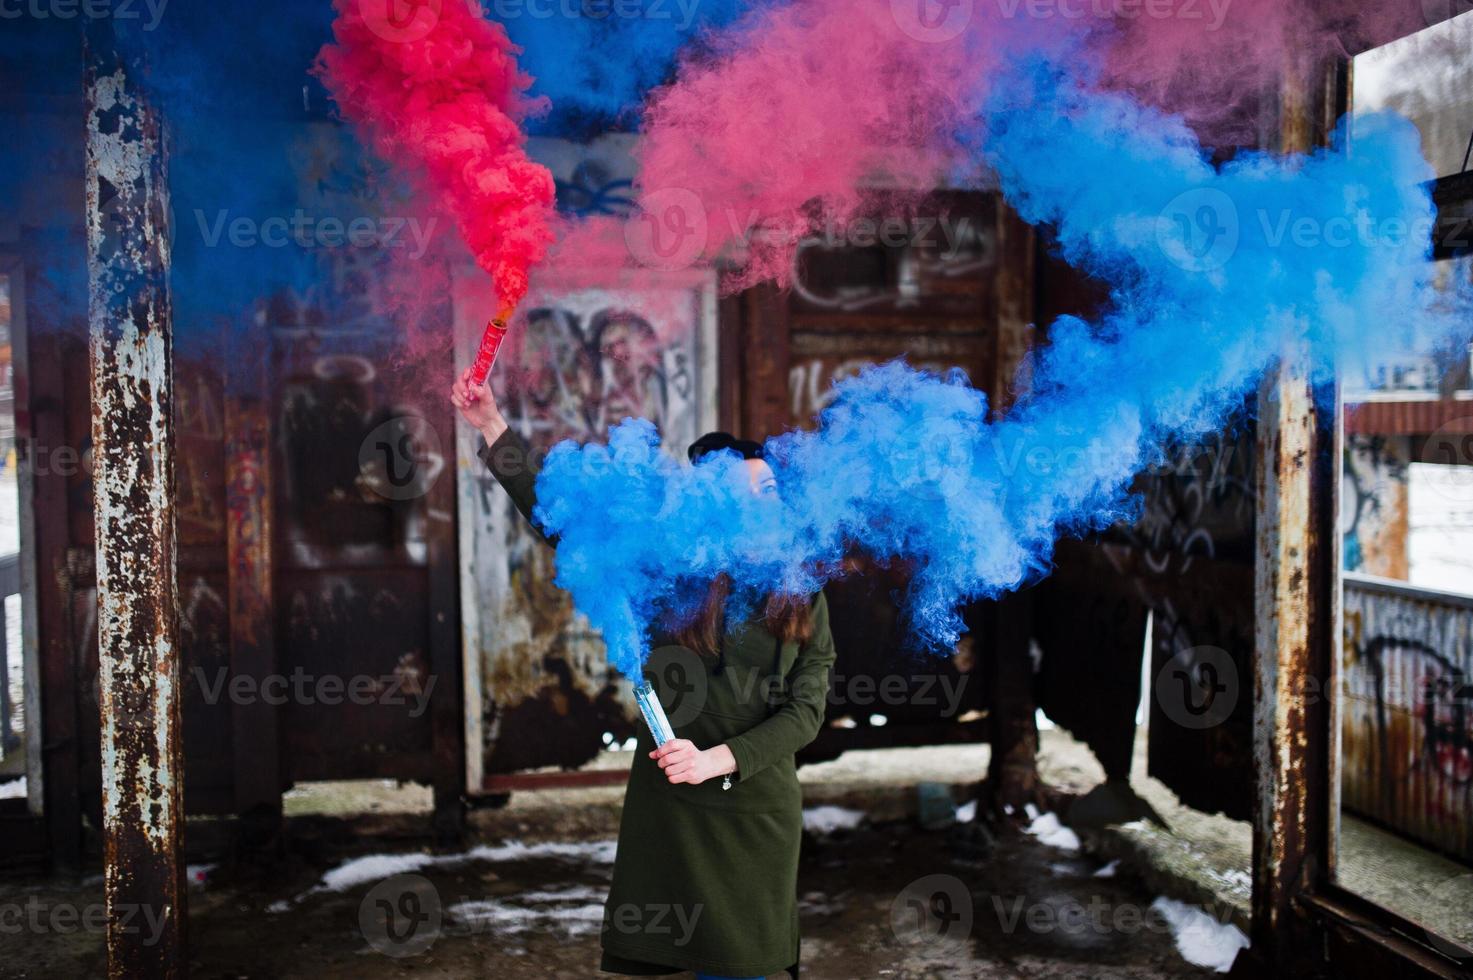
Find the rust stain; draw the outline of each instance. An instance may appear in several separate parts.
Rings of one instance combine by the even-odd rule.
[[[156,114],[136,94],[128,72],[107,46],[87,46],[86,183],[94,489],[95,503],[105,877],[108,965],[111,977],[182,975],[183,875],[179,837],[181,826],[177,598],[175,570],[170,319],[164,161],[161,132]],[[157,937],[130,925],[141,911],[161,924]]]

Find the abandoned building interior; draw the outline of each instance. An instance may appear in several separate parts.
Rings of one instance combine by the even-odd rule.
[[[44,20],[2,21],[6,179],[0,214],[0,913],[0,975],[374,975],[432,966],[444,975],[595,976],[598,905],[640,718],[628,681],[609,668],[600,637],[555,582],[557,556],[517,514],[443,394],[495,311],[475,286],[482,272],[452,248],[431,252],[450,287],[401,321],[386,272],[432,233],[401,218],[381,167],[303,80],[241,72],[237,94],[172,124],[175,98],[142,96],[145,74],[90,30],[85,47]],[[856,556],[826,589],[837,656],[823,728],[799,756],[807,836],[799,883],[806,970],[814,976],[1470,976],[1473,959],[1473,380],[1467,348],[1421,351],[1326,384],[1282,359],[1229,427],[1138,476],[1135,518],[1059,542],[1050,575],[964,611],[968,631],[947,657],[913,655],[899,599],[915,569]],[[710,269],[668,269],[626,286],[539,279],[522,307],[524,341],[497,370],[507,421],[540,453],[565,440],[599,441],[624,417],[651,419],[673,455],[711,429],[757,438],[814,425],[839,380],[895,358],[937,373],[960,367],[1000,415],[1028,390],[1030,359],[1060,316],[1090,316],[1110,292],[1063,260],[1047,226],[1026,223],[998,192],[956,186],[933,196],[934,222],[901,242],[806,239],[790,283],[725,292]],[[1241,146],[1302,153],[1329,144],[1338,121],[1390,109],[1412,120],[1436,174],[1433,262],[1455,290],[1473,229],[1473,13],[1457,2],[1404,37],[1345,37],[1343,53],[1285,72],[1244,107]],[[638,132],[611,125],[570,136],[532,133],[529,152],[552,171],[562,213],[624,214],[637,172]],[[1098,937],[999,926],[998,896],[1059,894],[1201,914],[1217,958],[1124,927]],[[203,186],[237,114],[290,148],[292,178],[237,202],[216,201]],[[211,236],[265,216],[372,220],[380,247],[213,248]],[[911,941],[891,919],[891,898],[932,872],[962,884],[973,931],[960,945]],[[373,889],[407,872],[437,887],[434,943],[387,952],[364,917]],[[117,188],[91,167],[117,100],[129,107],[135,186]],[[170,351],[163,365],[108,349],[99,315]],[[169,734],[160,756],[131,763],[108,718]],[[100,923],[126,904],[175,910],[147,939]],[[245,63],[228,18],[207,29],[223,76]],[[178,686],[143,698],[138,678],[173,664]],[[168,230],[168,248],[108,237],[113,228]],[[130,599],[126,613],[98,602],[103,567]],[[103,455],[141,478],[97,479]],[[281,47],[320,45],[281,27]],[[296,262],[287,286],[266,270]]]

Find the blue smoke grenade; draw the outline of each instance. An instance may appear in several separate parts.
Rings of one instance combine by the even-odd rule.
[[[1428,254],[1433,207],[1422,184],[1432,177],[1410,123],[1388,116],[1357,120],[1353,151],[1340,133],[1333,148],[1302,157],[1249,153],[1215,167],[1182,121],[1090,85],[1042,58],[1016,61],[1012,80],[995,80],[969,143],[998,176],[1005,197],[1030,222],[1051,224],[1067,261],[1113,286],[1111,308],[1095,323],[1065,317],[1051,325],[1049,346],[1034,353],[1030,388],[1003,419],[990,418],[986,398],[957,373],[942,378],[894,361],[840,382],[815,431],[779,435],[766,445],[778,479],[778,496],[754,496],[737,457],[725,454],[688,467],[663,454],[651,423],[629,419],[611,431],[608,445],[559,444],[538,479],[539,521],[558,537],[558,582],[605,637],[612,665],[637,677],[652,628],[693,614],[714,575],[727,573],[743,612],[769,592],[812,593],[841,572],[841,558],[855,550],[914,570],[903,608],[918,646],[946,651],[963,630],[960,608],[1047,574],[1058,535],[1102,529],[1137,512],[1128,486],[1140,471],[1164,460],[1164,448],[1221,431],[1273,361],[1291,346],[1307,350],[1312,381],[1347,376],[1382,358],[1466,335],[1473,311],[1466,287],[1452,294],[1436,290]]]

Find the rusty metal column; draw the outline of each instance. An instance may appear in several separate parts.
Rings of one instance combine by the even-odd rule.
[[[1256,502],[1254,709],[1255,812],[1253,826],[1252,945],[1254,956],[1287,976],[1295,959],[1316,953],[1296,941],[1301,931],[1293,913],[1295,896],[1313,889],[1323,877],[1327,855],[1330,733],[1328,699],[1317,696],[1330,679],[1338,633],[1338,536],[1334,506],[1339,467],[1335,397],[1313,388],[1307,375],[1308,351],[1297,342],[1284,351],[1259,388],[1256,442]],[[1302,153],[1322,144],[1342,98],[1338,72],[1332,65],[1309,70],[1290,68],[1280,94],[1281,150]]]
[[[102,761],[108,971],[111,977],[176,977],[184,975],[183,927],[185,890],[182,857],[179,654],[175,542],[171,312],[168,289],[167,192],[160,120],[139,92],[140,65],[120,55],[106,19],[89,25],[86,56],[86,203]]]

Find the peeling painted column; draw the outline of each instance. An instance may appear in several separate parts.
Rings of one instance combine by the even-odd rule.
[[[171,312],[168,289],[167,188],[159,117],[139,93],[140,66],[118,55],[106,24],[88,32],[86,63],[86,204],[95,517],[108,971],[111,977],[179,977],[185,973],[178,630],[175,540]]]
[[[1336,496],[1340,466],[1336,400],[1333,393],[1313,388],[1305,370],[1310,354],[1300,342],[1290,342],[1259,388],[1256,442],[1256,491],[1254,725],[1255,805],[1253,827],[1252,943],[1253,955],[1290,975],[1295,959],[1316,955],[1302,939],[1294,900],[1324,880],[1329,864],[1334,733],[1329,702],[1320,692],[1333,690],[1339,604]],[[1315,70],[1292,67],[1280,93],[1281,150],[1302,153],[1324,144],[1329,126],[1345,96],[1338,72],[1329,66]]]

